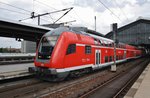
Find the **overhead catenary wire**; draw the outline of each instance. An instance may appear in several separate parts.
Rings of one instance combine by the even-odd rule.
[[[0,1],[0,3],[5,5],[10,6],[14,8],[18,9],[28,12],[32,13],[31,12],[31,11],[18,7],[15,6],[10,4],[6,3]]]
[[[41,2],[37,0],[34,1],[38,3],[39,3],[39,4],[44,6],[50,9],[56,10],[60,10],[58,9],[53,7],[45,3]],[[75,17],[68,15],[70,17],[74,19],[75,19]],[[54,20],[53,19],[53,21],[54,21]],[[59,21],[60,21],[60,20],[59,19]]]
[[[77,13],[75,10],[73,10],[75,15],[84,23],[89,24],[87,25],[92,25],[82,19]]]
[[[32,11],[27,10],[13,5],[3,2],[0,1],[0,3],[14,8],[27,12],[29,12],[29,14],[21,12],[8,9],[4,8],[0,8],[1,9],[13,12],[19,13],[25,15],[32,15],[30,14]],[[27,20],[25,19],[21,19],[18,21]],[[41,19],[48,22],[50,22],[44,19]],[[37,12],[37,14],[38,14],[38,13]]]
[[[55,10],[59,10],[55,8],[50,6],[51,5],[48,5],[44,3],[37,0],[35,0],[36,2],[43,5],[49,7],[47,8],[51,8]]]
[[[0,9],[12,12],[24,15],[30,16],[30,14],[25,13],[21,12],[8,9],[4,8],[1,8],[0,6]],[[21,21],[26,20],[31,18],[27,18],[25,19],[18,20]],[[40,18],[43,20],[47,22],[48,22],[50,21]]]
[[[46,4],[37,0],[32,0],[40,4],[42,4],[42,5],[55,10],[56,11],[50,12],[48,12],[44,14],[38,14],[38,16],[44,16],[42,15],[46,16],[44,15],[49,15],[54,24],[58,21],[60,21],[60,19],[66,15],[69,11],[73,9],[73,7],[67,8],[60,10],[57,9]],[[67,11],[65,10],[69,10],[63,14],[60,18],[54,21],[54,17],[53,19],[52,16],[50,14],[59,12],[63,11]]]
[[[29,16],[31,14],[27,14],[20,12],[16,11],[4,8],[1,8],[0,6],[0,9],[12,12],[20,14]],[[51,21],[46,20],[42,18],[41,18],[43,21],[49,22]],[[20,21],[27,20],[27,18],[25,19],[18,20]],[[28,18],[28,19],[29,19],[30,18]]]
[[[33,11],[31,17],[29,17],[18,21],[20,21],[30,19],[32,19],[38,17],[38,26],[40,23],[40,17],[43,16],[48,15],[54,13],[63,12],[61,11],[66,11],[67,9],[67,12],[66,12],[58,19],[53,23],[55,23],[63,17],[70,11],[74,8],[72,7],[68,8],[66,8],[59,10],[46,13],[42,14],[35,15],[35,13]]]
[[[47,8],[51,9],[58,10],[58,9],[52,7],[44,3],[37,0],[33,0],[40,5],[41,7],[41,5]],[[49,18],[53,21],[51,22],[54,22],[54,18],[49,14],[49,17],[47,16],[43,16],[48,18],[51,17]]]
[[[18,21],[22,21],[26,20],[31,19],[30,16],[29,18],[21,19]],[[45,19],[41,18],[42,20],[49,23],[51,21],[49,21]]]
[[[0,3],[14,8],[24,11],[29,12],[28,16],[29,15],[31,15],[32,11],[30,11],[26,9],[21,8],[14,5],[10,4],[0,1]],[[37,0],[32,0],[37,2],[38,2],[38,3],[53,9],[56,10],[58,10],[56,8],[52,7],[49,5],[41,2]],[[12,11],[15,12],[17,12],[21,14],[24,14],[25,16],[25,13],[16,11]],[[53,16],[49,17],[52,19],[54,19],[52,20],[54,23],[54,20],[55,19],[51,17]],[[71,17],[75,19],[75,17],[69,16]],[[41,18],[41,19],[46,21],[46,20]],[[43,16],[46,17],[48,18],[48,16]],[[12,10],[6,9],[10,11]],[[40,14],[38,13],[34,12],[37,14]],[[25,20],[27,19],[23,19],[21,20]],[[4,8],[3,8],[3,9],[7,10]],[[77,16],[78,16],[78,15],[77,14]],[[80,19],[81,21],[81,18]],[[47,20],[47,22],[48,22],[48,21]]]
[[[54,24],[67,14],[74,8],[72,7],[59,18],[55,21],[54,21],[53,25]]]
[[[98,0],[100,4],[101,4],[108,10],[117,18],[118,18],[118,20],[122,22],[120,18],[108,7],[100,0]]]
[[[12,9],[1,8],[0,6],[0,9],[12,12],[18,13],[24,15],[28,15],[29,17],[30,14],[25,13],[17,11],[11,10]]]
[[[114,0],[115,3],[118,7],[127,20],[129,21],[128,17],[127,16],[124,11],[123,11],[119,5],[116,1],[117,0]]]
[[[46,7],[52,9],[57,10],[59,10],[45,3],[38,1],[40,0],[36,0],[34,1]],[[75,10],[72,10],[76,16],[77,16],[79,20],[89,25],[92,25],[86,22],[79,16]],[[68,15],[69,16],[74,19],[76,20],[76,18],[72,16]]]

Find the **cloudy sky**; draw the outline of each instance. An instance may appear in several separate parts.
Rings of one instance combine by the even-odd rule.
[[[50,12],[66,8],[73,7],[75,7],[68,14],[59,21],[57,23],[65,22],[70,21],[76,20],[76,22],[69,23],[68,25],[75,26],[82,26],[87,27],[94,30],[94,16],[98,17],[97,18],[97,31],[103,34],[109,33],[110,29],[110,24],[114,23],[118,23],[119,28],[120,27],[134,21],[139,17],[149,18],[150,16],[149,10],[150,6],[150,0],[0,0],[0,18],[1,18],[18,21],[19,20],[23,20],[22,22],[24,22],[37,25],[37,19],[32,19],[24,20],[22,19],[30,18],[31,12],[35,12],[35,14],[41,14],[43,13]],[[12,38],[4,38],[0,37],[0,47],[14,47],[19,48],[21,47],[21,43],[16,41]],[[52,23],[57,20],[60,16],[64,14],[64,12],[59,12],[42,17],[41,22],[41,24],[45,24]]]

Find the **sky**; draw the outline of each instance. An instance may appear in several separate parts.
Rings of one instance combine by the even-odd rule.
[[[134,21],[140,17],[149,18],[150,18],[149,7],[150,9],[150,0],[0,0],[0,18],[8,19],[9,20],[13,20],[17,21],[22,20],[21,22],[23,22],[37,25],[37,19],[31,19],[23,20],[30,17],[31,17],[31,12],[35,12],[35,15],[50,12],[67,8],[73,7],[73,9],[65,16],[56,23],[66,22],[76,20],[76,22],[73,22],[66,25],[75,26],[80,26],[87,27],[90,29],[94,30],[95,29],[94,20],[95,15],[96,17],[96,25],[97,23],[96,30],[99,32],[103,34],[107,34],[111,29],[111,24],[114,23],[118,23],[118,27],[120,27],[130,23]],[[21,42],[17,42],[14,38],[6,38],[0,37],[0,47],[5,47],[20,48],[21,46]],[[55,21],[65,13],[66,12],[57,12],[59,13],[55,13],[42,17],[41,20],[41,24],[47,24],[52,23]]]

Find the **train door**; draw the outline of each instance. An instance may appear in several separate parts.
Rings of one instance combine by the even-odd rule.
[[[124,51],[124,55],[123,59],[126,59],[126,51]]]
[[[98,67],[99,65],[100,63],[101,65],[101,51],[99,50],[95,50],[95,66]]]

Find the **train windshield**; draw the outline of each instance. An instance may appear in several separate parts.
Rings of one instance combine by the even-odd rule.
[[[43,37],[40,44],[38,52],[38,59],[46,59],[44,60],[49,59],[50,59],[52,52],[57,41],[58,37],[59,36],[45,36],[47,37]]]

